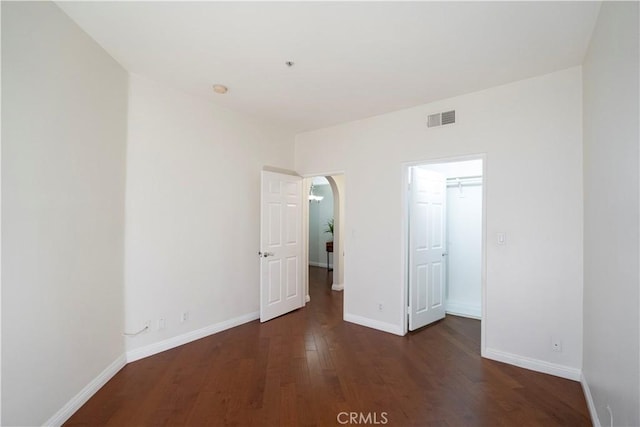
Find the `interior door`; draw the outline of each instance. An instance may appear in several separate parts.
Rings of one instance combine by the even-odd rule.
[[[262,171],[261,219],[260,280],[261,297],[260,310],[260,321],[264,322],[301,307],[304,303],[302,285],[302,206],[303,198],[301,177],[266,171]]]
[[[412,166],[411,173],[409,213],[409,331],[417,329],[445,317],[444,291],[446,254],[445,249],[446,235],[445,219],[446,199],[446,179],[442,174]]]

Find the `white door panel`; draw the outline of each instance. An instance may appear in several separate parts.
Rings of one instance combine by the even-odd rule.
[[[445,273],[444,262],[446,261],[444,243],[446,239],[445,215],[446,205],[446,180],[442,174],[414,167],[411,171],[411,187],[409,201],[409,329],[414,330],[445,317],[444,296]]]
[[[302,288],[302,272],[301,268],[302,252],[302,178],[273,172],[262,171],[261,233],[261,249],[259,253],[261,261],[261,287],[260,318],[262,322],[266,321],[301,307],[304,303]]]

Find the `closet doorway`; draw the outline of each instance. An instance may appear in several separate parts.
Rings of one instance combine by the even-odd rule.
[[[407,329],[413,331],[443,318],[448,314],[482,320],[484,313],[484,248],[485,224],[484,203],[486,186],[484,182],[484,155],[409,165],[405,166],[405,177],[407,184],[405,211],[406,249],[405,254],[406,276]],[[481,335],[484,342],[484,323]]]

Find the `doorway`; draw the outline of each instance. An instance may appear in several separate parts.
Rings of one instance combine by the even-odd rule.
[[[467,157],[444,159],[404,165],[403,170],[406,192],[403,217],[405,224],[404,255],[406,318],[405,332],[418,329],[443,318],[448,314],[479,319],[481,323],[481,346],[484,350],[484,343],[485,291],[485,202],[486,186],[484,181],[485,171],[485,155]]]
[[[309,265],[326,269],[327,273],[333,272],[333,260],[334,256],[333,252],[335,216],[334,211],[334,199],[333,192],[326,177],[321,176],[319,177],[313,177],[308,197],[309,209],[308,251]]]
[[[344,290],[344,209],[345,183],[343,174],[329,174],[304,178],[303,188],[308,197],[308,201],[303,208],[303,235],[306,239],[304,259],[306,266],[304,279],[306,295],[306,301],[310,302],[309,291],[309,266],[322,269],[331,276],[331,291],[340,291]]]

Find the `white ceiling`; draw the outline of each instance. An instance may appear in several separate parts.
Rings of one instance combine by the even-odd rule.
[[[207,97],[217,104],[289,127],[294,131],[310,130],[413,106],[526,78],[581,64],[600,6],[599,2],[286,2],[59,2],[58,5],[130,72],[145,76],[182,90]],[[214,94],[211,87],[215,82],[229,86],[229,92],[222,96]],[[287,60],[296,62],[292,69],[285,66]]]

